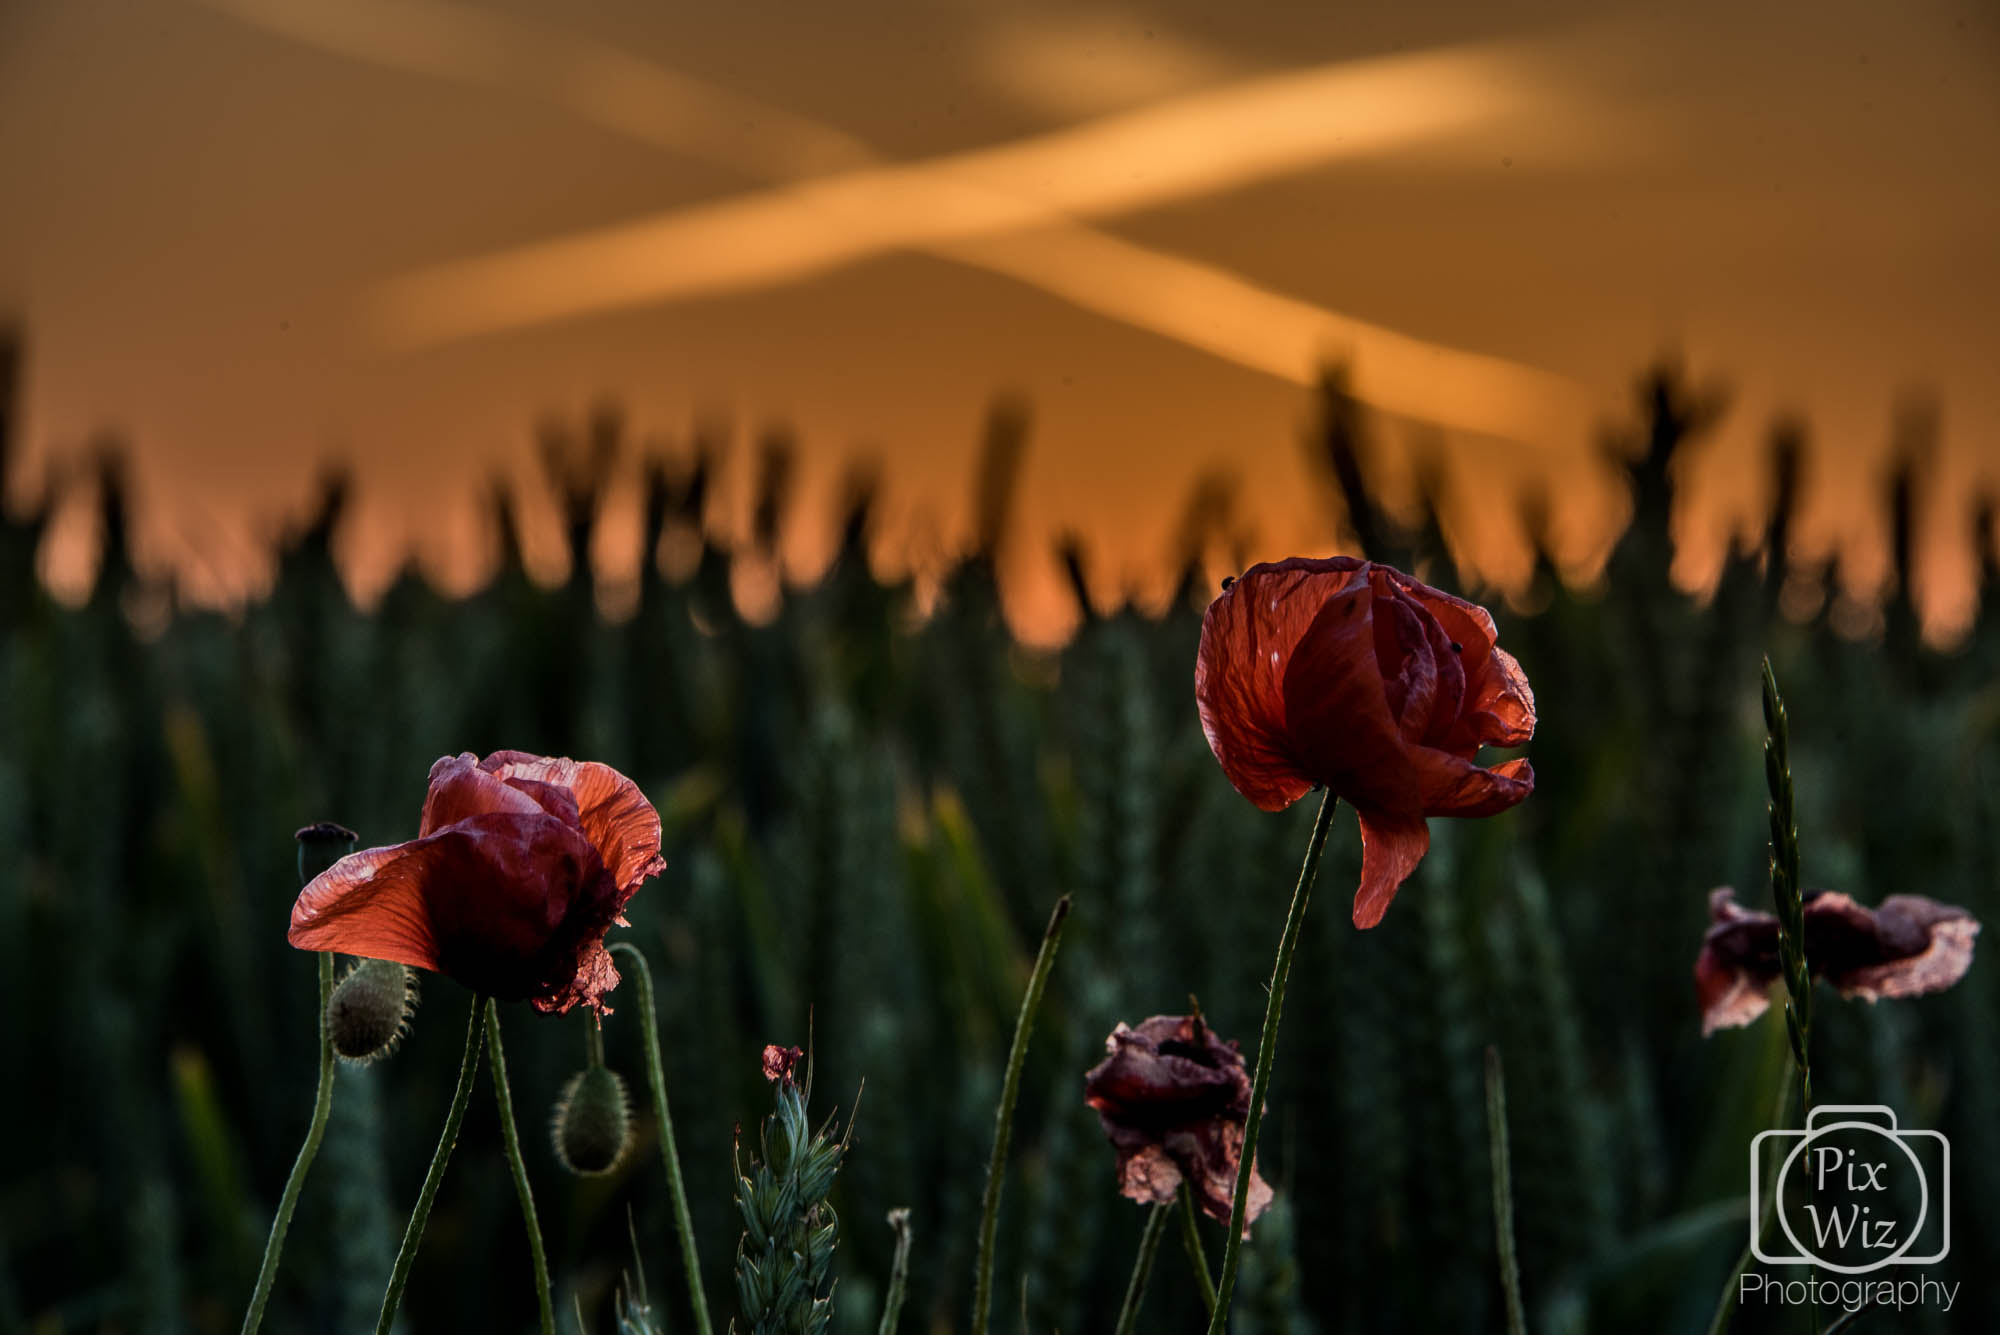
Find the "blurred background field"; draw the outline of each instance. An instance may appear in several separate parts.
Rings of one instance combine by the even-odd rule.
[[[448,597],[408,571],[367,609],[352,604],[334,561],[346,493],[331,481],[314,516],[285,536],[271,594],[231,613],[194,609],[133,567],[116,456],[94,478],[104,548],[87,602],[53,601],[35,573],[53,497],[6,516],[0,535],[0,1055],[10,1076],[0,1207],[0,1329],[223,1332],[240,1320],[273,1206],[310,1111],[314,1065],[313,964],[284,943],[297,825],[332,818],[377,844],[411,837],[432,759],[505,747],[603,760],[636,777],[664,815],[668,869],[634,900],[628,934],[656,964],[667,1072],[711,1296],[730,1311],[731,1146],[769,1107],[757,1060],[764,1042],[815,1044],[820,1108],[860,1106],[853,1155],[839,1178],[838,1331],[873,1331],[893,1243],[885,1212],[910,1206],[915,1238],[906,1331],[964,1328],[980,1183],[1013,1013],[1047,909],[1064,892],[1076,907],[1030,1058],[1000,1234],[999,1328],[1108,1330],[1141,1227],[1080,1088],[1111,1026],[1199,1002],[1218,1031],[1254,1047],[1266,973],[1311,813],[1260,814],[1230,788],[1201,738],[1190,689],[1213,507],[1192,498],[1175,596],[1157,612],[1092,604],[1088,545],[1040,553],[1075,585],[1082,622],[1060,649],[1024,647],[1001,618],[994,570],[1020,536],[1009,498],[1033,426],[1025,404],[1002,402],[987,428],[974,543],[931,599],[870,573],[871,490],[858,481],[835,517],[840,552],[816,585],[784,585],[774,555],[797,516],[782,436],[761,451],[752,533],[725,547],[701,523],[720,449],[638,444],[609,412],[546,435],[547,483],[575,553],[592,551],[608,477],[637,468],[645,481],[637,593],[611,617],[587,559],[556,585],[526,574],[509,495],[493,496],[500,573],[471,597]],[[1926,893],[2000,922],[2000,624],[1987,616],[1949,648],[1925,644],[1908,592],[1920,521],[1968,526],[1995,591],[1993,508],[1919,505],[1929,456],[1919,420],[1878,488],[1899,579],[1879,609],[1838,594],[1837,571],[1786,562],[1805,438],[1780,426],[1763,455],[1775,498],[1760,546],[1731,553],[1713,592],[1696,599],[1670,582],[1678,460],[1715,425],[1722,399],[1671,366],[1649,373],[1603,440],[1629,483],[1631,521],[1593,584],[1567,588],[1547,560],[1499,622],[1541,701],[1534,798],[1500,819],[1433,825],[1433,851],[1375,932],[1346,921],[1359,855],[1351,816],[1337,823],[1293,982],[1261,1159],[1279,1199],[1247,1248],[1237,1331],[1482,1330],[1500,1323],[1485,1151],[1480,1052],[1494,1043],[1507,1061],[1522,1272],[1534,1329],[1703,1331],[1743,1239],[1746,1150],[1786,1069],[1781,1019],[1702,1040],[1690,976],[1712,885],[1765,901],[1758,655],[1770,653],[1791,711],[1805,882],[1856,894]],[[1983,955],[1956,990],[1909,1004],[1843,1004],[1824,992],[1813,1054],[1823,1101],[1882,1102],[1954,1143],[1954,1253],[1935,1276],[1966,1281],[1951,1317],[1884,1317],[1879,1329],[2000,1328],[2000,1295],[1976,1264],[2000,1252],[2000,985]],[[469,996],[428,975],[411,1038],[391,1061],[340,1072],[331,1130],[286,1251],[273,1329],[366,1329],[449,1094]],[[649,1141],[609,1180],[565,1178],[535,1123],[584,1056],[583,1021],[514,1008],[503,1019],[561,1309],[606,1332],[631,1222],[665,1328],[690,1329],[658,1161]],[[483,1083],[408,1290],[405,1329],[513,1331],[533,1324],[525,1245]],[[1431,511],[1386,508],[1375,482],[1396,460],[1331,376],[1308,445],[1346,545],[1453,587],[1457,568]],[[1194,1288],[1175,1250],[1163,1252],[1144,1329],[1193,1329]],[[610,1061],[641,1087],[640,1015],[629,987],[605,1029]],[[731,588],[749,578],[774,591],[751,620]],[[1548,513],[1530,494],[1520,519],[1534,535]]]

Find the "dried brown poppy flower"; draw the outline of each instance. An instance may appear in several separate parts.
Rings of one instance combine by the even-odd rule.
[[[1240,1164],[1244,1130],[1253,1085],[1236,1042],[1218,1039],[1199,1016],[1154,1016],[1135,1028],[1120,1023],[1105,1042],[1109,1056],[1086,1075],[1085,1094],[1118,1155],[1121,1193],[1139,1203],[1170,1203],[1185,1180],[1196,1202],[1212,1219],[1228,1222]],[[1245,1215],[1245,1229],[1270,1203],[1273,1192],[1253,1167]]]
[[[1871,1000],[1922,995],[1952,986],[1967,972],[1980,924],[1967,910],[1916,895],[1892,895],[1871,911],[1841,892],[1807,891],[1804,906],[1805,954],[1813,975],[1824,977],[1846,996]],[[1769,1004],[1769,989],[1781,976],[1778,948],[1778,921],[1773,914],[1741,908],[1728,886],[1710,892],[1711,921],[1694,968],[1705,1036],[1718,1028],[1744,1025],[1760,1016]]]

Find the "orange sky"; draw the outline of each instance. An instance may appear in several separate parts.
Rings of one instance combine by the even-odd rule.
[[[1786,410],[1811,421],[1816,449],[1798,541],[1805,556],[1840,548],[1861,587],[1884,574],[1876,491],[1898,403],[1919,392],[1943,404],[1923,586],[1932,627],[1946,632],[1970,613],[1964,499],[2000,470],[2000,22],[1986,4],[1532,5],[1513,12],[1442,0],[1357,17],[1323,5],[775,3],[755,7],[351,0],[11,0],[0,4],[0,293],[30,335],[17,501],[106,428],[134,443],[142,559],[214,599],[258,589],[273,528],[302,509],[320,460],[337,455],[357,468],[361,503],[346,555],[358,591],[377,589],[409,547],[455,588],[477,582],[489,553],[479,503],[491,475],[532,476],[534,423],[616,399],[639,437],[684,440],[696,421],[730,423],[741,441],[784,421],[803,444],[799,518],[823,517],[850,460],[881,460],[888,485],[883,561],[932,561],[964,544],[980,419],[998,389],[1024,392],[1036,413],[1006,591],[1017,625],[1038,639],[1060,635],[1070,614],[1047,539],[1070,529],[1085,536],[1107,596],[1160,591],[1168,545],[1197,477],[1233,472],[1251,557],[1325,547],[1328,509],[1298,446],[1319,361],[1348,358],[1364,399],[1428,429],[1454,470],[1452,513],[1470,573],[1505,583],[1521,566],[1511,498],[1526,478],[1551,481],[1567,556],[1586,563],[1618,521],[1617,487],[1590,458],[1593,427],[1622,416],[1632,374],[1669,348],[1735,388],[1728,424],[1689,464],[1681,574],[1697,584],[1762,508],[1763,433]],[[80,508],[60,527],[48,571],[60,588],[87,579]],[[621,495],[599,560],[616,575],[637,561],[630,493]],[[788,531],[787,569],[810,576],[832,535],[817,521]],[[749,467],[730,471],[716,525],[741,529]],[[531,530],[541,559],[560,563],[546,522]],[[1406,470],[1398,427],[1383,467]]]

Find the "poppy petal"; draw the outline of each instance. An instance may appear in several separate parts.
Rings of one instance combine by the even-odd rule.
[[[1980,924],[1966,910],[1916,895],[1890,895],[1873,912],[1852,904],[1820,906],[1822,901],[1848,898],[1830,894],[1816,897],[1806,905],[1808,960],[1819,935],[1814,928],[1850,906],[1870,933],[1861,944],[1860,960],[1851,963],[1835,958],[1829,960],[1825,975],[1845,996],[1869,999],[1913,997],[1952,987],[1968,970]]]
[[[1462,711],[1467,679],[1461,662],[1462,644],[1458,649],[1434,616],[1425,616],[1423,620],[1436,672],[1436,686],[1429,716],[1419,721],[1419,729],[1413,739],[1427,745],[1437,746],[1448,734]]]
[[[616,987],[621,977],[601,939],[597,937],[586,941],[573,975],[564,981],[552,996],[531,998],[536,1009],[545,1013],[565,1013],[577,1004],[588,1005],[602,1015],[611,1013],[601,998]]]
[[[581,831],[536,808],[534,814],[494,813],[461,822],[431,837],[441,854],[424,894],[439,944],[440,968],[474,990],[507,1000],[564,995],[591,941],[600,939],[623,904],[593,845]]]
[[[1442,744],[1455,751],[1482,745],[1521,746],[1532,738],[1536,717],[1533,693],[1517,661],[1497,644],[1497,629],[1488,610],[1402,575],[1402,587],[1437,619],[1452,643],[1459,645],[1458,657],[1465,676],[1465,693],[1459,722]]]
[[[1358,929],[1372,928],[1380,922],[1401,884],[1421,861],[1429,846],[1428,829],[1423,817],[1357,809],[1362,843],[1362,875],[1353,908],[1353,922]]]
[[[1119,1166],[1121,1194],[1137,1203],[1163,1205],[1173,1201],[1184,1178],[1174,1161],[1160,1145],[1146,1144],[1124,1159]]]
[[[1357,805],[1414,814],[1420,811],[1419,787],[1409,748],[1392,717],[1376,655],[1373,615],[1377,600],[1368,582],[1360,582],[1325,600],[1287,663],[1284,681],[1287,732],[1299,755],[1311,758],[1307,776]]]
[[[1705,947],[1698,957],[1695,972],[1698,1002],[1702,1016],[1702,1033],[1705,1038],[1717,1029],[1746,1025],[1761,1016],[1770,1004],[1769,992],[1776,976],[1761,973],[1726,958],[1722,952]]]
[[[1196,666],[1196,694],[1199,717],[1210,747],[1232,784],[1256,805],[1267,811],[1283,810],[1311,790],[1315,780],[1303,773],[1287,739],[1284,687],[1291,657],[1326,599],[1344,590],[1364,563],[1345,557],[1323,561],[1295,560],[1254,566],[1211,603],[1204,616]]]
[[[1430,637],[1436,620],[1425,614],[1413,600],[1398,595],[1386,572],[1373,578],[1373,626],[1376,654],[1388,708],[1405,742],[1419,742],[1429,724],[1438,693],[1438,666]]]
[[[1535,779],[1529,761],[1517,758],[1487,769],[1443,750],[1424,748],[1418,751],[1417,767],[1422,789],[1422,806],[1425,814],[1469,818],[1495,815],[1521,802],[1532,793]]]
[[[511,787],[480,768],[476,757],[468,752],[442,758],[431,767],[419,828],[419,838],[427,837],[446,827],[476,816],[499,812],[529,814],[541,811],[541,806],[529,795]]]
[[[333,951],[436,971],[440,968],[438,945],[423,892],[441,856],[436,846],[421,840],[406,844],[362,850],[344,857],[312,880],[300,893],[292,911],[287,941],[296,948],[318,951]]]
[[[552,784],[568,789],[574,798],[583,828],[621,891],[627,891],[666,866],[660,851],[662,837],[659,817],[636,783],[608,765],[501,750],[485,759],[482,767],[504,781],[525,780]]]

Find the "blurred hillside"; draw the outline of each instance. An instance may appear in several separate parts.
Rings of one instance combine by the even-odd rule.
[[[820,1106],[861,1104],[855,1152],[840,1180],[839,1329],[873,1331],[892,1243],[884,1212],[911,1206],[916,1239],[906,1331],[962,1327],[993,1102],[1028,958],[1052,900],[1070,891],[1077,905],[1030,1059],[1002,1228],[1000,1320],[1071,1332],[1109,1329],[1140,1231],[1080,1085],[1112,1025],[1199,1002],[1218,1031],[1253,1047],[1268,966],[1311,812],[1263,815],[1232,791],[1202,741],[1190,692],[1209,534],[1196,499],[1180,593],[1161,616],[1093,610],[1059,653],[1024,651],[1000,620],[994,574],[1026,419],[1002,408],[989,431],[978,548],[954,567],[931,614],[867,568],[872,493],[856,484],[831,570],[753,624],[731,596],[732,563],[768,563],[788,518],[785,449],[767,451],[752,544],[724,551],[699,526],[714,456],[648,458],[644,534],[646,561],[631,616],[605,621],[587,559],[557,588],[527,578],[508,496],[494,496],[503,571],[477,596],[452,601],[409,574],[366,613],[348,602],[333,559],[346,494],[338,481],[283,547],[274,594],[234,616],[187,609],[134,573],[116,459],[98,469],[104,559],[87,605],[58,606],[34,577],[55,495],[0,524],[0,1058],[18,1083],[4,1117],[0,1329],[223,1332],[239,1321],[271,1212],[309,1113],[314,1065],[313,967],[284,943],[297,825],[334,818],[375,844],[409,838],[434,757],[507,747],[605,760],[636,778],[663,812],[668,870],[633,902],[630,933],[660,972],[666,1064],[712,1298],[728,1312],[733,1129],[762,1115],[761,1044],[816,1041]],[[1764,899],[1758,655],[1771,654],[1791,710],[1805,881],[1877,899],[1920,891],[2000,922],[2000,623],[1989,617],[1950,655],[1925,648],[1907,594],[1922,441],[1884,483],[1902,579],[1868,639],[1838,634],[1834,573],[1784,560],[1806,439],[1792,424],[1771,435],[1775,499],[1763,552],[1734,556],[1711,597],[1693,602],[1667,580],[1677,457],[1721,412],[1719,396],[1667,369],[1650,373],[1606,445],[1629,469],[1634,517],[1595,588],[1564,588],[1544,559],[1525,613],[1499,619],[1541,702],[1534,799],[1500,819],[1435,825],[1433,851],[1378,930],[1358,935],[1346,920],[1359,854],[1351,816],[1337,822],[1293,984],[1262,1159],[1280,1199],[1247,1248],[1236,1330],[1492,1329],[1498,1320],[1479,1069],[1488,1042],[1507,1058],[1523,1276],[1536,1330],[1703,1330],[1742,1239],[1745,1153],[1785,1068],[1781,1020],[1701,1040],[1689,973],[1715,883]],[[428,976],[413,1036],[390,1062],[340,1073],[332,1129],[288,1246],[272,1328],[347,1332],[371,1321],[402,1220],[444,1116],[468,995]],[[2000,1252],[2000,984],[1984,958],[1950,994],[1876,1008],[1824,996],[1814,1060],[1822,1100],[1887,1103],[1957,1146],[1955,1261],[1936,1273],[1970,1279],[1948,1329],[2000,1329],[2000,1296],[1966,1262]],[[409,1331],[528,1329],[534,1301],[489,1097],[475,1098],[408,1294]],[[540,1134],[527,1147],[561,1298],[605,1331],[632,1215],[652,1288],[676,1330],[686,1310],[656,1156],[638,1152],[609,1180],[563,1178]],[[1333,379],[1323,393],[1317,451],[1360,550],[1450,587],[1454,568],[1434,517],[1401,524],[1372,500],[1369,425]],[[549,477],[575,553],[590,551],[607,469],[626,447],[609,416],[548,440]],[[507,1014],[514,1095],[531,1123],[584,1058],[583,1019]],[[1169,1256],[1157,1274],[1147,1327],[1199,1310],[1185,1267]],[[622,990],[605,1042],[630,1081],[642,1073],[636,997]],[[1970,516],[1996,589],[1992,507]],[[1058,552],[1081,592],[1090,551]]]

